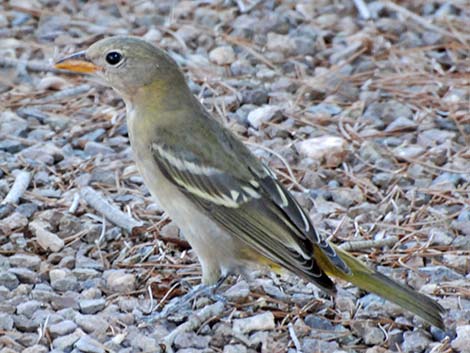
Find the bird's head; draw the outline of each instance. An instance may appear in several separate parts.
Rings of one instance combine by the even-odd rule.
[[[184,81],[184,77],[173,60],[163,51],[143,40],[132,37],[117,36],[103,39],[91,45],[88,49],[68,56],[59,60],[55,64],[55,68],[82,73],[95,74],[103,78],[107,84],[119,92],[126,100],[131,99],[139,91],[149,85],[164,87],[173,86]]]

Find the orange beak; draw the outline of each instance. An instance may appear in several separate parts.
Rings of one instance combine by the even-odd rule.
[[[57,69],[61,69],[81,73],[93,73],[100,70],[102,68],[94,64],[87,58],[84,51],[78,52],[63,58],[57,61],[53,66]]]

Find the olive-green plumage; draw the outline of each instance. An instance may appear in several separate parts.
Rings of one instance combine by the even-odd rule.
[[[126,103],[130,139],[138,168],[149,190],[180,227],[200,260],[205,284],[213,284],[221,277],[231,273],[245,273],[253,266],[268,266],[274,269],[282,268],[314,283],[329,293],[335,294],[335,287],[329,276],[337,277],[350,282],[365,290],[375,293],[413,312],[437,327],[443,328],[441,316],[443,309],[437,302],[370,269],[358,260],[320,237],[305,212],[291,195],[277,180],[274,174],[265,166],[227,129],[211,116],[191,93],[180,70],[167,54],[143,40],[127,37],[114,37],[99,41],[84,52],[77,53],[58,62],[55,67],[71,70],[98,74],[123,97]]]

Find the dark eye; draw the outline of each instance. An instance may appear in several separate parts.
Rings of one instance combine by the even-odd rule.
[[[118,64],[122,59],[122,55],[118,52],[112,51],[114,52],[109,52],[106,56],[106,62],[113,66]]]

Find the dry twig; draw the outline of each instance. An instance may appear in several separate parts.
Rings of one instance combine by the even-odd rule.
[[[50,63],[48,63],[37,61],[31,61],[21,60],[13,58],[4,57],[0,57],[0,66],[9,67],[23,67],[31,71],[45,72],[60,73],[64,73],[71,74],[71,72],[67,72],[62,70],[55,69]]]
[[[1,205],[12,204],[17,204],[22,196],[26,190],[31,180],[31,173],[24,171],[20,171],[17,175],[14,182],[12,187],[5,198],[1,203]]]
[[[442,35],[458,39],[462,38],[466,40],[470,39],[469,35],[460,34],[458,38],[453,33],[443,29],[427,21],[420,16],[401,6],[391,2],[392,1],[380,1],[381,4],[391,10],[399,13],[406,19],[410,19],[414,21],[423,27],[427,29],[438,33]]]
[[[385,246],[392,246],[398,241],[398,237],[394,236],[385,239],[375,240],[368,240],[352,241],[343,243],[339,246],[342,250],[349,251],[355,251],[373,248],[377,248]]]
[[[86,187],[81,190],[81,197],[92,207],[97,211],[105,216],[109,221],[131,233],[134,228],[140,227],[144,224],[132,218],[128,215],[115,206],[109,203],[100,193],[96,192],[92,187]]]
[[[369,10],[367,6],[363,0],[353,0],[354,4],[356,7],[359,13],[360,17],[366,20],[370,19],[371,16]]]

